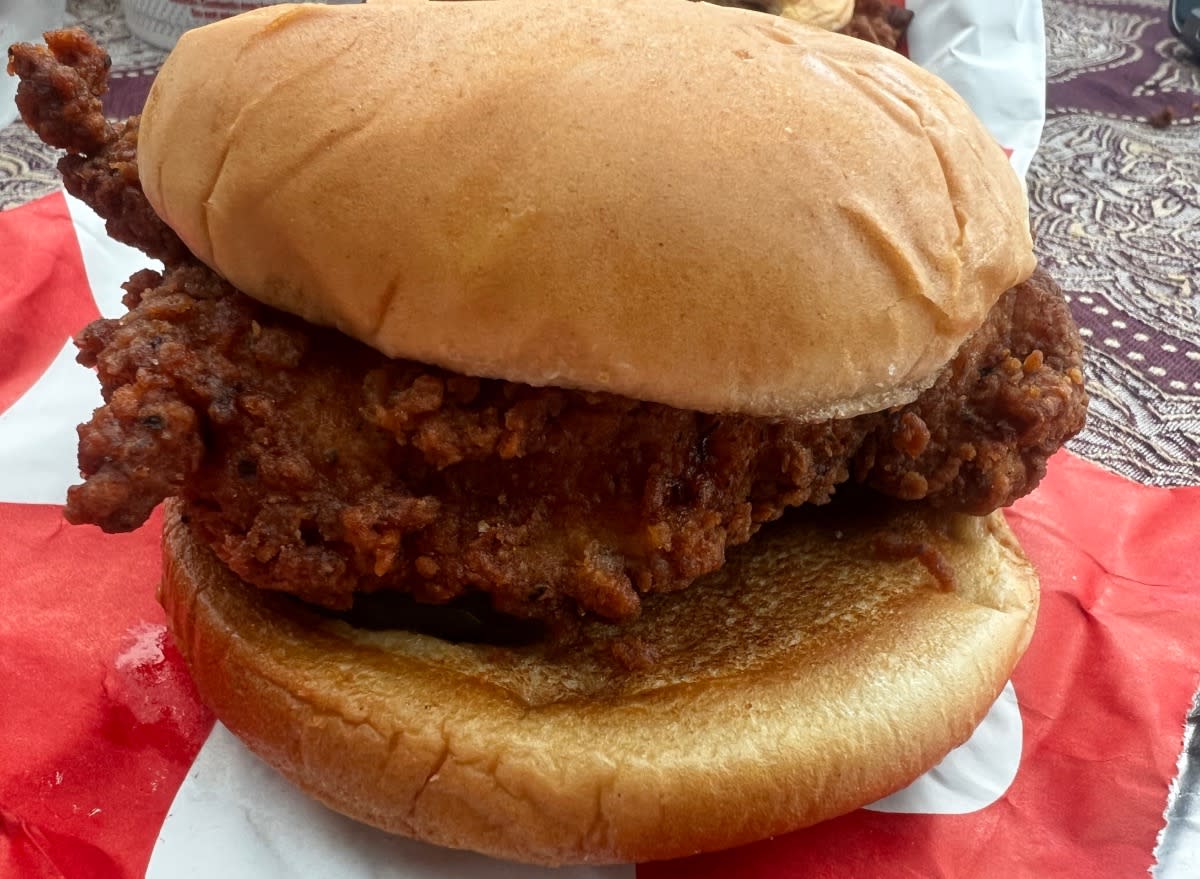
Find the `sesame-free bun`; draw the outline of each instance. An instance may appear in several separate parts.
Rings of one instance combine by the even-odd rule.
[[[999,147],[949,86],[893,52],[766,14],[681,0],[495,0],[490,2],[415,2],[272,6],[184,34],[156,80],[142,118],[138,150],[141,179],[151,203],[198,257],[254,298],[343,331],[391,355],[478,376],[615,393],[689,409],[809,418],[851,415],[906,401],[927,385],[1006,289],[1028,276],[1034,267],[1023,188]]]
[[[603,641],[617,630],[595,624],[579,649],[472,645],[399,630],[366,631],[313,611],[287,596],[259,591],[237,579],[188,528],[177,501],[168,501],[161,601],[203,700],[251,749],[303,789],[346,815],[402,835],[506,858],[537,863],[643,861],[723,848],[789,831],[855,809],[907,784],[967,738],[999,693],[1031,636],[1037,605],[1037,580],[999,513],[983,518],[898,511],[853,520],[800,515],[766,527],[752,543],[735,549],[726,568],[678,594],[648,596],[642,616],[619,634],[641,640],[657,658],[648,668],[618,673]],[[945,591],[919,561],[879,561],[875,543],[885,533],[938,548],[955,586]]]

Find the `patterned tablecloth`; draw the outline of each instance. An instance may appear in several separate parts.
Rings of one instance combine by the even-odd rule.
[[[1070,294],[1073,313],[1090,345],[1087,370],[1093,401],[1087,430],[1074,442],[1073,451],[1135,479],[1156,485],[1200,484],[1200,161],[1200,65],[1170,33],[1165,20],[1166,0],[1134,2],[1048,0],[1045,6],[1048,46],[1047,120],[1042,143],[1029,177],[1032,217],[1040,259]]]
[[[1071,443],[1074,453],[1142,483],[1167,486],[1200,485],[1200,185],[1200,66],[1169,33],[1165,18],[1166,0],[1044,0],[1048,48],[1047,118],[1042,146],[1028,176],[1035,242],[1041,261],[1062,284],[1088,344],[1087,374],[1093,400],[1087,429]],[[112,87],[105,104],[113,117],[137,112],[163,54],[129,35],[116,0],[73,0],[68,14],[85,23],[113,56]],[[59,187],[54,155],[18,122],[0,129],[0,208],[22,205]],[[1189,826],[1200,826],[1196,813],[1200,744],[1194,734],[1187,749],[1196,755],[1196,764],[1182,763],[1184,782],[1172,803],[1172,824],[1162,838],[1171,846]]]

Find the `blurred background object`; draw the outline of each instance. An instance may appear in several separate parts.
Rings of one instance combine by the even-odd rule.
[[[1169,19],[1172,32],[1200,59],[1200,0],[1171,0],[1169,15]]]
[[[162,49],[171,49],[185,30],[251,10],[278,4],[269,0],[188,0],[121,0],[121,5],[130,29],[135,36]],[[361,0],[323,0],[332,3],[353,3]]]

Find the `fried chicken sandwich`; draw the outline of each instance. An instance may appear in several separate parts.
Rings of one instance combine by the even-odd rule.
[[[80,430],[81,483],[68,495],[67,519],[116,531],[136,528],[166,500],[162,601],[203,699],[256,753],[333,808],[393,832],[513,859],[552,863],[662,859],[764,838],[853,809],[912,781],[968,736],[1002,688],[1032,633],[1037,580],[997,510],[1034,488],[1053,453],[1082,426],[1085,404],[1078,335],[1056,285],[1034,265],[1023,189],[1001,150],[948,86],[889,50],[757,12],[675,0],[496,0],[492,2],[274,6],[185,34],[158,77],[142,117],[110,124],[100,110],[108,58],[78,30],[10,50],[24,119],[65,156],[65,185],[108,219],[110,233],[164,262],[128,281],[125,316],[92,324],[78,336],[81,362],[98,370],[105,403]]]

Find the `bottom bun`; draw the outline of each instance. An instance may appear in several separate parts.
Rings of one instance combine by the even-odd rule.
[[[596,624],[585,646],[564,650],[455,643],[400,630],[365,630],[241,582],[191,533],[178,503],[169,502],[165,530],[165,573],[160,597],[203,700],[250,748],[297,785],[339,812],[398,834],[518,861],[547,864],[644,861],[730,847],[802,827],[853,810],[910,783],[968,737],[1000,692],[1032,634],[1037,604],[1037,579],[1000,514],[979,518],[894,511],[862,523],[797,516],[767,527],[747,546],[731,552],[727,567],[679,594],[649,597],[639,620],[621,629]],[[954,582],[950,589],[916,559],[895,560],[897,540],[932,547]],[[613,661],[613,638],[655,661],[626,672]]]

